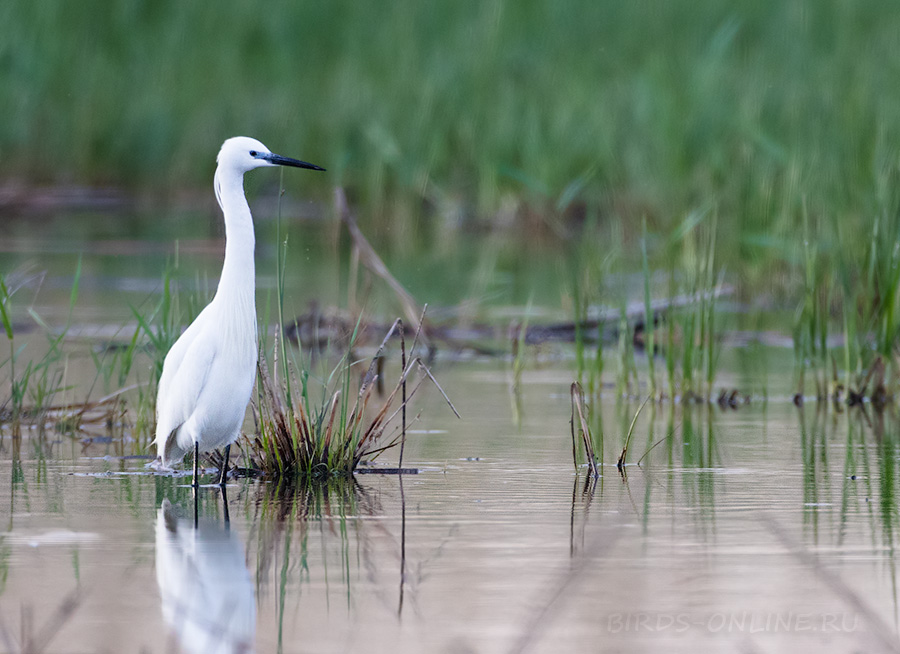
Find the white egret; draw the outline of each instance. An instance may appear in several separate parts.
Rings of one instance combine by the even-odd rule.
[[[231,443],[238,438],[255,379],[257,359],[257,320],[255,304],[254,226],[243,188],[243,173],[256,168],[268,166],[290,166],[322,171],[322,167],[272,153],[260,141],[246,137],[234,137],[225,141],[218,155],[214,183],[216,196],[224,215],[226,238],[224,263],[216,295],[170,349],[165,359],[157,396],[157,424],[155,441],[162,466],[168,467],[182,460],[187,451],[194,450],[193,485],[198,486],[199,453],[226,447],[219,483],[224,486]]]

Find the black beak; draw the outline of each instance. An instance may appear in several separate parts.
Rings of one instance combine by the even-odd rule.
[[[309,169],[319,171],[325,171],[325,169],[316,165],[302,161],[272,153],[258,153],[257,158],[265,160],[277,165],[288,166]]]

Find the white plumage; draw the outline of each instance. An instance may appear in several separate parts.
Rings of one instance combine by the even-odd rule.
[[[155,441],[162,466],[170,467],[181,460],[188,451],[195,450],[194,482],[197,486],[197,453],[227,447],[238,438],[253,387],[257,360],[257,323],[255,305],[254,231],[251,213],[243,191],[243,173],[258,167],[281,165],[320,170],[318,166],[271,153],[261,142],[247,137],[235,137],[225,141],[218,155],[214,181],[216,196],[224,214],[226,237],[225,259],[216,295],[175,343],[166,356],[157,396],[157,424]],[[227,448],[220,483],[224,483],[228,452]]]

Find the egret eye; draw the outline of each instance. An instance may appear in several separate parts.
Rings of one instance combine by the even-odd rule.
[[[253,150],[252,150],[249,152],[250,156],[255,158],[258,154],[257,151]]]

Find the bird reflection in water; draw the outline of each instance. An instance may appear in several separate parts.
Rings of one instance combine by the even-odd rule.
[[[179,518],[174,506],[166,499],[159,510],[156,528],[156,573],[161,596],[163,616],[185,651],[196,653],[246,654],[254,651],[256,612],[254,590],[246,564],[244,549],[236,534],[231,532],[228,521],[223,526],[212,520],[198,519],[195,511],[194,520]]]

